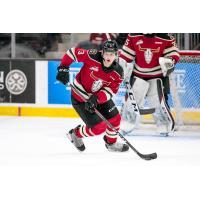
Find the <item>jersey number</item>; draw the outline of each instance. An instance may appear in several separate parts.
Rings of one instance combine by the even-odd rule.
[[[79,50],[78,53],[78,55],[80,55],[84,54],[84,51],[83,50]]]
[[[127,39],[125,43],[126,47],[127,46],[129,45],[129,41],[131,40]]]

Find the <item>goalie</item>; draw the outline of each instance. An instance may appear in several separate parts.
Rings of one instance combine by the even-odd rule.
[[[140,111],[143,107],[146,100],[150,108],[154,108],[153,117],[157,126],[157,129],[160,134],[167,136],[169,133],[174,131],[174,120],[169,108],[169,106],[167,102],[170,91],[169,82],[169,75],[174,69],[175,65],[179,59],[180,56],[176,44],[175,39],[172,35],[163,33],[164,34],[151,33],[143,34],[137,33],[139,34],[129,34],[123,47],[120,56],[119,61],[124,67],[125,76],[126,82],[130,82],[130,90],[135,98],[136,104],[138,108],[137,113],[130,109],[129,103],[130,104],[129,100],[126,101],[122,112],[122,116],[129,116],[129,120],[135,121],[133,120],[137,114],[141,115]],[[137,123],[138,119],[134,122]]]

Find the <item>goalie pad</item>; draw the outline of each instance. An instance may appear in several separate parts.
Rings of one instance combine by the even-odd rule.
[[[118,62],[121,67],[123,68],[124,74],[124,80],[125,82],[129,82],[130,80],[130,78],[132,74],[134,66],[134,62],[130,63],[128,63],[123,59],[119,57],[119,58]]]
[[[163,91],[163,87],[162,80],[160,79],[151,79],[153,80],[148,80],[148,81],[150,85],[149,90],[147,94],[147,98],[150,105],[155,106],[155,112],[153,115],[155,122],[157,126],[157,130],[160,134],[164,135],[168,135],[169,132],[173,132],[175,123],[172,115],[166,103]]]
[[[140,78],[136,77],[134,77],[133,80],[133,85],[131,89],[134,94],[135,98],[136,101],[139,108],[142,108],[144,105],[145,98],[149,89],[150,83],[149,85],[148,81],[146,81]]]
[[[128,130],[128,132],[134,129],[135,127],[136,126],[137,126],[140,120],[140,115],[138,115],[138,114],[134,112],[132,105],[129,98],[125,101],[125,102],[122,107],[121,114],[122,120],[126,122],[128,125],[129,123],[129,130],[126,129],[127,132]]]
[[[161,99],[160,101],[161,95],[159,94],[161,94],[160,90],[158,88],[158,80],[160,80],[160,81],[162,80],[157,78],[155,79],[148,80],[149,85],[149,89],[147,93],[147,100],[150,107],[155,107],[155,108],[160,106],[160,105]]]
[[[149,87],[149,83],[146,81],[137,77],[134,77],[133,80],[133,85],[131,89],[130,89],[134,96],[131,97],[136,99],[135,100],[134,102],[130,97],[127,96],[127,98],[125,101],[121,111],[122,120],[130,124],[130,126],[129,130],[133,130],[133,129],[138,127],[140,120],[140,113],[138,109],[136,109],[136,107],[139,108],[143,107],[145,98],[146,95]],[[135,108],[134,106],[135,102],[137,104]],[[128,93],[129,95],[131,94],[129,93]]]

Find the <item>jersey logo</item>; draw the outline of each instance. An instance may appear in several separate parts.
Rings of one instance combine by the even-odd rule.
[[[97,71],[95,72],[99,71],[99,68],[95,66],[93,66],[89,68],[91,69],[89,70]]]
[[[160,47],[159,47],[155,49],[151,48],[142,48],[139,44],[139,50],[144,52],[144,55],[146,63],[149,64],[151,62],[153,55],[153,53],[158,53],[160,51]]]
[[[152,51],[150,50],[152,49],[146,49],[146,51],[144,53],[145,60],[148,65],[151,61],[153,56],[153,55]]]
[[[96,92],[103,86],[103,82],[100,78],[99,80],[93,82],[92,87],[91,91],[92,89],[92,92]]]
[[[93,70],[90,74],[91,78],[96,81],[101,80],[102,80],[103,84],[106,84],[104,85],[109,86],[111,82],[106,81],[94,75]]]

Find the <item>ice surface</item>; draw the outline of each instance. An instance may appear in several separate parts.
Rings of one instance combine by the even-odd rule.
[[[194,200],[200,198],[199,190],[200,170],[200,132],[180,131],[176,132],[173,136],[167,138],[159,136],[152,131],[146,130],[138,130],[135,135],[127,138],[132,145],[142,153],[150,153],[157,152],[158,156],[157,160],[146,161],[142,160],[131,150],[127,153],[112,153],[107,151],[101,136],[83,139],[87,150],[82,153],[78,152],[65,136],[65,132],[82,122],[78,119],[56,118],[8,117],[0,117],[0,200],[74,200],[78,199],[97,200],[103,199],[124,200],[128,199],[133,200],[147,200],[151,199],[156,200],[179,200],[186,199]]]

